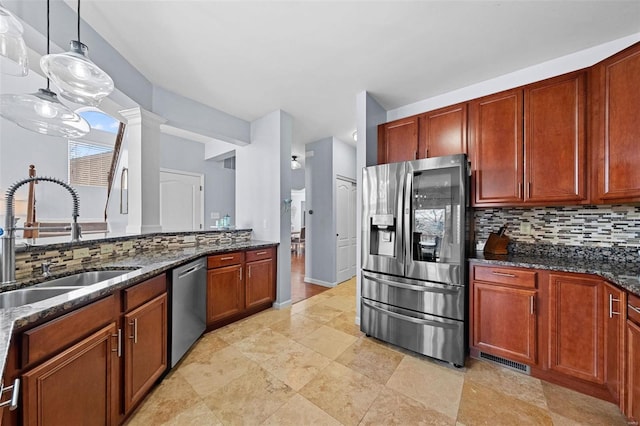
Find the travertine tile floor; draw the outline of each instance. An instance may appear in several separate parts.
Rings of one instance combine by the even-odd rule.
[[[130,419],[128,425],[224,425],[228,424],[267,425],[520,425],[627,425],[617,406],[482,361],[470,360],[462,371],[364,336],[355,324],[355,279],[283,310],[269,310],[203,336],[174,370],[156,387]]]

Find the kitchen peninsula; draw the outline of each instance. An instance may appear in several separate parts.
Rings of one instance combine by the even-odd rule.
[[[275,247],[277,243],[251,240],[251,229],[233,231],[163,233],[105,238],[74,243],[56,243],[44,245],[19,246],[17,250],[16,272],[17,282],[4,289],[4,294],[42,284],[42,262],[51,263],[52,279],[84,271],[120,270],[123,275],[79,288],[31,304],[0,309],[0,363],[2,367],[5,388],[21,378],[20,408],[15,411],[4,410],[4,424],[26,424],[45,413],[48,421],[70,409],[79,407],[78,419],[90,409],[108,424],[119,424],[137,405],[151,388],[167,371],[167,318],[170,314],[168,295],[171,291],[167,272],[198,258],[242,257],[241,268],[258,264],[253,277],[239,278],[243,286],[242,299],[233,301],[245,307],[244,295],[259,294],[261,300],[248,302],[246,308],[228,318],[228,322],[270,307],[275,297]],[[68,402],[74,407],[50,406],[45,397],[59,391],[67,395],[72,389],[79,396]],[[212,295],[207,291],[207,308],[226,298],[220,294]],[[82,374],[81,383],[103,383],[97,387],[78,390],[77,374]],[[204,284],[211,289],[211,275]],[[3,399],[7,399],[11,392],[7,389]],[[207,324],[211,330],[220,324]],[[224,287],[214,286],[219,291],[225,291]],[[259,260],[251,263],[252,256]]]

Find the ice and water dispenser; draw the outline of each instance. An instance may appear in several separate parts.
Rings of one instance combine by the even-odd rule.
[[[370,235],[370,254],[373,255],[387,256],[396,257],[396,235],[397,219],[391,214],[377,214],[370,217],[370,225],[369,229]]]

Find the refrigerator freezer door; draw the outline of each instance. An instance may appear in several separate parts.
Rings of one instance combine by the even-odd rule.
[[[362,269],[395,275],[404,275],[403,220],[402,204],[405,169],[405,163],[394,163],[363,168],[362,231]]]

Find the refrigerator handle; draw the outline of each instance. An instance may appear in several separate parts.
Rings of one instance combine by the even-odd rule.
[[[408,268],[409,262],[411,262],[411,207],[412,185],[412,173],[407,173],[405,177],[405,186],[403,208],[403,237],[404,257],[405,275]]]

